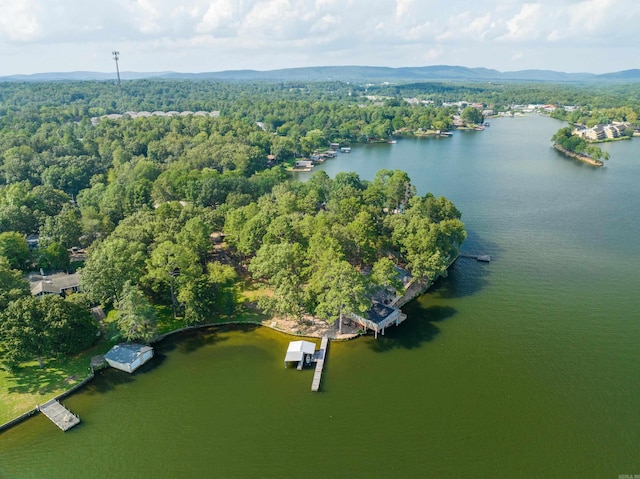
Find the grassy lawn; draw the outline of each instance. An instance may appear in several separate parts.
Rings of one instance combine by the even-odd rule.
[[[90,361],[92,356],[106,353],[111,346],[108,342],[103,340],[90,349],[76,356],[48,360],[44,361],[44,369],[40,369],[37,361],[23,364],[12,373],[0,368],[0,423],[6,422],[65,391],[78,382],[86,378],[90,373]]]
[[[103,323],[104,328],[102,337],[94,347],[78,355],[57,359],[44,360],[44,369],[40,369],[37,361],[22,364],[13,373],[0,368],[0,424],[8,421],[60,394],[87,377],[90,373],[90,361],[92,356],[104,354],[114,345],[121,341],[117,332],[117,311],[110,310]],[[259,284],[247,283],[243,287],[236,314],[212,318],[212,323],[235,322],[260,322],[268,317],[255,307],[255,302],[260,295],[267,293]],[[187,326],[181,318],[174,319],[171,306],[155,305],[159,335]]]

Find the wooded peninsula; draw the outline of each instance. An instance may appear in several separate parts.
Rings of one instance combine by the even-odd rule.
[[[429,83],[398,85],[359,85],[337,82],[231,82],[142,80],[123,83],[121,89],[109,82],[0,83],[0,354],[3,409],[0,420],[9,418],[41,395],[49,395],[86,374],[88,359],[121,341],[147,342],[162,333],[190,325],[284,317],[300,322],[309,316],[332,323],[344,315],[366,313],[379,291],[403,292],[398,268],[419,279],[443,275],[466,237],[460,211],[448,199],[430,194],[418,195],[406,172],[382,170],[369,182],[352,173],[339,173],[334,179],[319,171],[304,182],[291,180],[286,168],[329,149],[331,144],[352,145],[433,131],[450,131],[457,126],[481,126],[487,116],[520,113],[524,104],[578,126],[624,122],[636,129],[640,112],[640,85],[471,84]],[[34,287],[34,274],[43,283],[57,273],[79,276],[79,284],[54,294]],[[24,379],[40,370],[41,386],[29,389],[27,394],[11,394]],[[554,138],[573,143],[571,128]],[[91,308],[99,307],[108,314],[96,322]]]

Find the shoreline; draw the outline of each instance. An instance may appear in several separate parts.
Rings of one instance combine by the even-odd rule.
[[[280,322],[291,323],[295,323],[295,321],[290,321],[273,318],[261,321],[235,320],[209,323],[183,327],[163,334],[150,341],[151,345],[158,343],[169,337],[182,333],[228,326],[238,326],[249,325],[265,327],[274,331],[291,336],[318,339],[322,338],[322,334],[317,334],[317,332],[299,332],[292,328],[285,328],[279,327]],[[60,400],[70,395],[86,385],[95,378],[96,371],[108,367],[105,365],[97,368],[92,368],[88,375],[72,386],[70,388],[59,393],[42,403],[43,404],[50,400]],[[15,417],[0,425],[0,434],[8,430],[40,412],[39,408],[40,404]],[[361,336],[358,334],[344,334],[331,337],[332,341],[347,341]],[[330,330],[331,326],[327,325],[326,330]],[[318,324],[314,321],[313,325]]]
[[[586,155],[570,151],[557,144],[553,144],[553,148],[565,156],[573,158],[588,164],[592,166],[601,167],[605,164],[601,160],[597,160]]]
[[[326,336],[335,341],[349,341],[365,335],[358,332],[354,332],[339,334],[334,327],[337,323],[329,324],[323,320],[317,318],[309,317],[302,324],[296,321],[272,316],[261,321],[243,320],[232,320],[187,326],[164,333],[151,340],[149,344],[159,343],[166,338],[180,333],[216,327],[244,325],[252,325],[265,327],[277,332],[291,336],[318,339]],[[407,286],[403,295],[395,298],[392,303],[399,310],[410,301],[426,293],[442,275],[437,275],[432,279],[412,280]],[[95,368],[90,363],[89,374],[67,389],[57,394],[51,399],[59,400],[70,395],[83,387],[95,378],[95,372],[107,366]],[[32,408],[0,425],[0,434],[36,414],[40,412],[38,403],[35,408]],[[459,254],[450,260],[446,268],[447,272],[459,257]]]

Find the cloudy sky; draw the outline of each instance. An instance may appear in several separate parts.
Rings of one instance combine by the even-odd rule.
[[[418,66],[441,64],[494,68],[501,71],[532,69],[601,73],[640,67],[640,0],[634,0],[315,0],[0,0],[0,75],[41,72],[86,70],[108,72],[114,69],[111,51],[119,50],[121,70],[198,72],[237,69],[267,70],[290,67],[333,65]]]

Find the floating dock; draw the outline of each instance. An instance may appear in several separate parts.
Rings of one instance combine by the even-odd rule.
[[[75,415],[68,410],[60,403],[54,399],[37,408],[64,432],[80,423],[79,417]]]
[[[492,260],[491,259],[490,255],[480,254],[482,255],[478,255],[464,254],[462,253],[458,255],[461,257],[475,259],[478,261],[485,262],[489,262]]]
[[[322,374],[327,351],[328,347],[328,343],[329,339],[326,336],[322,338],[320,349],[314,354],[314,359],[316,366],[313,379],[311,388],[312,392],[318,392],[320,387],[321,378]]]

